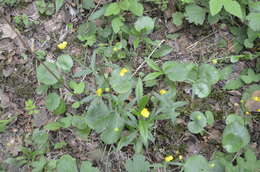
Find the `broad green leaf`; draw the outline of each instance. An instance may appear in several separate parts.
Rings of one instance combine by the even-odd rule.
[[[260,29],[260,21],[259,23],[260,17],[260,12],[256,13],[258,12],[251,12],[246,18],[249,22],[248,24],[250,28],[254,31],[258,31],[259,33]]]
[[[56,12],[56,14],[63,5],[64,3],[64,0],[55,0]]]
[[[33,161],[31,165],[33,167],[32,172],[42,172],[43,171],[45,166],[47,163],[47,161],[45,157],[44,156],[40,156],[42,157],[37,161]]]
[[[139,123],[138,128],[140,132],[142,140],[144,144],[145,145],[147,146],[148,145],[148,141],[149,129],[148,122],[145,120],[139,120]]]
[[[241,80],[245,82],[247,84],[249,84],[253,82],[258,82],[260,79],[260,75],[259,74],[255,74],[254,70],[250,68],[249,70],[248,68],[247,75],[240,75]]]
[[[172,14],[172,20],[173,24],[175,24],[177,26],[181,26],[183,24],[183,20],[184,16],[183,13],[179,12],[176,12]]]
[[[98,172],[100,171],[96,168],[91,166],[93,165],[88,161],[83,161],[81,164],[80,168],[80,172]]]
[[[245,121],[244,118],[238,115],[234,114],[230,114],[230,116],[229,114],[225,121],[227,125],[232,124],[230,123],[236,122],[242,125],[245,125]]]
[[[82,24],[81,24],[78,29],[77,32],[77,38],[81,41],[85,41],[89,39],[90,37],[95,36],[97,30],[96,25],[94,22],[87,22]]]
[[[130,5],[129,11],[133,12],[131,13],[137,16],[142,16],[143,14],[144,9],[143,5],[136,0],[129,0],[129,7]]]
[[[50,93],[45,100],[45,104],[48,109],[48,110],[53,111],[58,108],[58,107],[60,103],[60,98],[58,94],[56,93]]]
[[[157,78],[158,77],[164,73],[160,72],[152,72],[154,73],[149,73],[149,74],[145,76],[143,80],[146,81],[153,80]]]
[[[113,89],[117,92],[121,94],[126,93],[131,90],[132,86],[131,77],[131,75],[129,71],[124,74],[126,75],[122,76],[120,74],[120,70],[122,69],[117,69],[112,72],[112,75],[110,79],[110,84]]]
[[[57,66],[65,72],[70,72],[71,69],[73,65],[73,61],[70,55],[63,54],[65,55],[60,55],[58,58],[56,64],[57,62]]]
[[[67,155],[63,155],[58,161],[57,168],[57,172],[78,172],[76,163],[76,159],[75,159],[69,155],[65,154]]]
[[[128,10],[130,6],[129,0],[123,0],[119,2],[119,7],[123,10]]]
[[[167,45],[164,45],[160,47],[153,55],[154,58],[159,58],[167,55],[172,52],[173,48],[171,46]]]
[[[215,84],[219,81],[220,77],[220,75],[217,69],[212,65],[206,64],[202,64],[199,68],[199,75],[200,79],[207,83],[209,83],[211,85]]]
[[[71,89],[72,87],[74,94],[82,94],[84,92],[85,88],[85,83],[83,82],[78,83],[72,80],[73,81],[70,81],[69,85]]]
[[[238,18],[242,19],[243,17],[243,16],[240,4],[236,1],[234,0],[223,0],[224,9],[231,14],[238,17]]]
[[[220,80],[224,80],[228,79],[228,78],[232,72],[233,70],[231,65],[227,66],[222,69],[221,68],[220,76]]]
[[[188,127],[189,131],[196,134],[201,132],[202,130],[203,132],[203,128],[207,125],[207,120],[203,113],[202,113],[198,111],[194,112],[193,112],[190,117],[193,120],[188,123]]]
[[[238,79],[229,80],[227,81],[224,87],[224,89],[228,90],[232,90],[240,88],[244,85],[242,81],[240,80],[242,79],[236,78]]]
[[[139,32],[144,31],[145,33],[149,33],[152,32],[153,28],[154,30],[154,21],[151,17],[147,16],[141,16],[143,17],[139,17],[135,23],[134,25],[136,30]]]
[[[223,6],[223,2],[222,1],[224,0],[210,0],[209,5],[211,15],[214,16],[220,12]]]
[[[182,82],[187,80],[189,79],[189,75],[190,71],[192,71],[195,66],[196,68],[196,65],[191,63],[181,63],[172,61],[168,61],[163,64],[162,68],[167,77],[172,81],[178,81]]]
[[[192,90],[194,93],[196,95],[200,98],[204,98],[208,96],[210,93],[211,89],[209,85],[207,83],[203,82],[197,82],[192,85]]]
[[[191,23],[193,23],[197,25],[200,24],[201,26],[204,22],[206,13],[206,10],[199,6],[194,4],[190,4],[185,7],[185,16],[187,20]]]
[[[106,9],[105,14],[103,15],[107,16],[116,15],[120,13],[120,8],[118,4],[119,3],[113,2],[115,3],[110,3]]]
[[[106,10],[106,6],[104,6],[102,7],[91,15],[89,18],[89,20],[93,21],[100,18],[100,17],[104,15]]]
[[[148,172],[150,168],[149,169],[150,165],[149,162],[146,161],[144,156],[143,155],[139,155],[135,154],[133,157],[133,160],[128,159],[126,162],[125,167],[128,172]]]
[[[66,142],[62,141],[63,142],[58,142],[54,144],[54,149],[60,149],[66,146],[68,144]]]
[[[184,172],[206,172],[210,171],[208,163],[206,159],[201,155],[194,155],[190,156],[185,162],[184,167]]]
[[[62,126],[62,124],[58,122],[51,122],[44,126],[44,129],[47,130],[54,131],[60,129]]]
[[[44,145],[48,143],[48,138],[49,136],[46,130],[43,130],[35,129],[33,132],[32,138],[33,142],[33,144],[39,146],[37,147],[41,147],[41,145]]]
[[[225,127],[222,138],[222,144],[226,151],[230,152],[228,153],[233,153],[237,152],[248,144],[250,140],[250,136],[246,128],[242,125],[237,122],[233,122]]]
[[[152,60],[147,58],[145,58],[145,60],[148,66],[152,69],[156,71],[159,71],[160,73],[161,70],[159,66]]]
[[[81,104],[79,103],[81,102],[77,101],[73,103],[71,107],[75,109],[79,108]]]
[[[62,98],[59,105],[53,112],[53,114],[58,115],[60,115],[66,112],[66,105],[64,100]]]
[[[114,33],[118,33],[120,30],[121,26],[125,25],[124,24],[121,19],[120,17],[117,17],[113,19],[112,22],[111,22]]]
[[[49,70],[45,68],[46,67],[42,64],[38,66],[36,70],[37,74],[37,77],[38,81],[44,84],[49,85],[53,85],[57,83],[59,81],[53,76],[52,72],[53,73],[59,78],[60,78],[60,74],[55,64],[48,62],[44,62],[45,65],[49,68],[51,72],[49,72]]]
[[[141,79],[139,77],[137,83],[135,90],[135,94],[138,101],[143,97],[143,83]]]

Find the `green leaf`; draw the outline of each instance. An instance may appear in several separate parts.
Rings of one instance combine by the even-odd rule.
[[[214,121],[214,116],[212,112],[210,111],[206,111],[205,113],[207,120],[208,125],[213,125]]]
[[[73,90],[74,94],[82,94],[84,92],[85,88],[85,83],[83,82],[78,83],[72,80],[73,81],[70,81],[69,85]]]
[[[141,16],[143,17],[139,17],[135,23],[134,25],[135,29],[139,32],[144,31],[146,33],[151,33],[154,28],[154,21],[151,17],[147,16]]]
[[[199,24],[202,25],[205,19],[206,11],[206,10],[197,5],[193,4],[192,4],[185,6],[185,16],[190,23],[193,23],[197,25]]]
[[[130,6],[129,0],[123,0],[119,2],[119,7],[123,10],[128,10]]]
[[[53,85],[57,83],[59,81],[51,74],[54,73],[59,79],[60,77],[60,73],[59,73],[55,64],[48,62],[44,62],[45,65],[49,68],[52,73],[49,72],[49,70],[47,70],[43,64],[39,65],[36,70],[37,76],[38,81],[44,84],[49,85]]]
[[[64,3],[64,0],[55,0],[56,12],[56,14],[63,5]]]
[[[211,85],[215,84],[219,81],[220,77],[220,75],[218,71],[213,65],[207,64],[202,64],[199,68],[199,75],[200,79],[207,83]]]
[[[225,121],[227,125],[232,124],[230,123],[236,122],[242,125],[245,125],[245,121],[244,118],[238,115],[234,114],[230,114],[230,116],[229,114]]]
[[[100,171],[96,168],[91,166],[93,165],[88,161],[83,161],[81,164],[80,168],[80,172],[98,172]]]
[[[112,23],[112,26],[114,33],[118,33],[120,30],[120,29],[124,24],[121,19],[120,17],[117,17],[113,19],[111,25]]]
[[[143,83],[141,79],[139,78],[138,77],[137,86],[136,84],[135,94],[138,101],[143,97]]]
[[[211,89],[209,85],[207,83],[203,82],[197,82],[192,85],[192,90],[194,93],[196,95],[200,98],[204,98],[208,96],[210,93]]]
[[[105,14],[103,15],[107,16],[116,15],[120,13],[120,8],[118,4],[119,3],[113,2],[115,3],[110,3],[106,9]]]
[[[244,147],[248,144],[250,140],[250,136],[246,128],[242,125],[237,122],[232,122],[231,124],[227,125],[225,129],[224,130],[222,140],[222,144],[226,151],[230,153],[234,153],[239,151],[240,149]]]
[[[60,122],[51,122],[44,126],[44,129],[47,130],[54,131],[59,129],[63,126],[62,125]]]
[[[133,157],[133,160],[128,159],[126,162],[125,167],[128,172],[148,172],[150,168],[149,169],[150,165],[149,162],[146,161],[144,156],[143,155],[139,155],[135,154]]]
[[[160,73],[161,70],[159,66],[152,60],[147,58],[145,58],[145,60],[148,66],[152,69],[156,71],[159,71]]]
[[[79,101],[77,101],[72,104],[72,108],[76,109],[80,107],[80,105],[81,105]]]
[[[193,112],[190,117],[193,120],[188,123],[188,127],[189,131],[196,134],[202,132],[204,127],[207,125],[207,120],[203,113],[202,113],[198,111],[194,112]]]
[[[66,112],[66,107],[65,102],[62,98],[59,105],[53,112],[53,114],[58,115],[60,115]]]
[[[241,80],[245,82],[247,84],[249,84],[253,82],[258,82],[260,79],[260,75],[259,74],[255,74],[254,70],[250,68],[251,69],[248,69],[247,75],[240,75]]]
[[[181,26],[183,23],[184,14],[180,12],[176,12],[172,14],[172,20],[173,24],[175,24],[177,26]]]
[[[60,103],[60,98],[58,94],[56,93],[50,93],[45,100],[45,104],[48,109],[48,110],[53,111],[58,108],[58,107]]]
[[[146,145],[147,147],[148,143],[149,129],[148,122],[144,120],[139,120],[139,123],[138,128],[140,132],[142,140],[144,144],[145,145]]]
[[[81,41],[85,41],[89,39],[90,37],[95,36],[97,30],[96,25],[94,22],[87,22],[82,24],[81,24],[78,29],[77,32],[77,38]]]
[[[76,163],[76,159],[75,159],[69,155],[63,155],[58,161],[57,168],[57,172],[78,172]]]
[[[244,85],[242,81],[240,80],[242,79],[236,78],[238,79],[228,80],[223,88],[227,90],[232,90],[240,88]]]
[[[93,21],[97,19],[98,19],[105,14],[106,8],[104,5],[103,7],[102,7],[91,15],[90,14],[89,20]]]
[[[160,47],[153,55],[154,58],[157,58],[165,56],[172,52],[173,48],[171,46],[167,45],[164,45]]]
[[[60,55],[58,58],[56,64],[57,62],[57,66],[65,72],[70,72],[71,69],[73,65],[73,61],[70,55],[63,54],[65,55]]]
[[[121,150],[121,148],[123,148],[125,146],[129,145],[131,142],[132,144],[132,142],[137,136],[137,132],[136,131],[126,136],[122,136],[119,141],[117,145],[117,150]]]
[[[256,13],[252,12],[245,18],[247,19],[249,23],[248,24],[250,28],[254,31],[260,31],[260,21],[259,23],[260,19],[260,12]]]
[[[112,72],[112,75],[110,79],[110,84],[113,89],[117,92],[121,94],[126,93],[131,90],[132,86],[131,77],[130,72],[126,72],[124,76],[120,76],[120,69],[117,69]]]
[[[67,143],[63,141],[61,142],[55,143],[54,145],[54,149],[60,149],[67,145]]]
[[[153,80],[157,78],[158,77],[164,73],[160,72],[152,72],[154,73],[149,73],[149,74],[145,76],[143,80],[146,81]]]
[[[220,80],[224,80],[228,79],[228,78],[232,72],[233,70],[231,65],[227,66],[222,69],[221,68],[220,76]]]
[[[129,11],[133,12],[131,13],[137,16],[142,16],[143,14],[144,9],[143,5],[136,0],[129,0],[129,7],[130,5]]]
[[[47,163],[47,161],[45,157],[44,156],[40,156],[42,157],[37,161],[33,161],[31,165],[32,165],[33,169],[32,168],[32,172],[42,172],[43,171],[45,166]]]
[[[238,17],[238,18],[242,19],[243,17],[243,16],[240,4],[236,1],[234,0],[223,0],[224,9],[231,14]]]
[[[210,171],[207,160],[201,155],[193,155],[189,157],[186,161],[184,165],[184,172],[205,172],[203,171],[207,172]]]
[[[224,0],[210,0],[209,4],[210,10],[211,15],[214,16],[220,12],[223,6],[223,2],[222,1]]]
[[[95,7],[95,3],[94,5],[93,0],[83,0],[82,3],[82,7],[87,10],[88,10]]]

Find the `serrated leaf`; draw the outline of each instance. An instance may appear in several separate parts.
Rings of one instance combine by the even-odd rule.
[[[106,9],[104,16],[107,16],[116,15],[120,13],[120,8],[118,4],[119,3],[113,2],[115,3],[110,3]]]
[[[177,26],[181,26],[183,24],[183,20],[184,16],[183,13],[179,12],[176,12],[172,14],[172,20],[173,24],[175,24]]]
[[[119,7],[123,10],[128,10],[130,6],[129,0],[123,0],[119,2]]]
[[[211,15],[214,16],[220,12],[223,6],[223,2],[222,1],[224,0],[210,0],[209,4],[210,10]]]
[[[206,10],[197,5],[193,4],[192,4],[185,6],[185,16],[190,23],[193,23],[197,25],[199,24],[202,25],[205,19],[206,11]]]
[[[59,81],[51,74],[53,73],[59,78],[60,78],[60,74],[55,64],[48,62],[44,62],[45,65],[50,69],[52,73],[48,72],[50,71],[46,69],[43,65],[44,64],[39,65],[36,70],[37,73],[37,77],[38,81],[44,84],[49,85],[53,85],[57,83]]]
[[[118,33],[120,30],[121,26],[125,25],[124,24],[121,20],[121,18],[119,17],[115,17],[117,18],[114,18],[111,22],[114,33]]]
[[[238,17],[238,18],[242,19],[243,17],[243,16],[240,4],[236,1],[234,0],[223,0],[224,9],[231,14]]]
[[[207,64],[202,64],[199,68],[199,75],[200,79],[207,83],[209,83],[211,85],[215,84],[219,81],[220,75],[218,71],[213,65]]]
[[[144,9],[143,5],[136,0],[129,0],[129,7],[130,5],[129,11],[133,12],[131,13],[137,16],[142,16],[143,14]]]
[[[256,13],[255,11],[255,13],[251,12],[246,18],[249,22],[248,24],[250,28],[254,31],[260,31],[260,21],[259,23],[260,19],[260,12]]]
[[[54,131],[60,129],[62,126],[62,124],[58,122],[51,122],[44,126],[44,129],[47,130]]]
[[[139,32],[144,31],[145,33],[149,33],[153,30],[154,26],[154,21],[151,17],[147,16],[141,16],[143,17],[139,17],[135,23],[134,25],[136,30]]]
[[[70,55],[63,54],[65,55],[60,55],[58,58],[56,64],[57,62],[57,66],[65,72],[70,72],[71,69],[73,65],[73,61]]]
[[[223,88],[227,90],[232,90],[240,88],[244,85],[242,81],[240,80],[242,79],[236,78],[238,79],[228,80]]]
[[[154,58],[159,58],[167,55],[172,52],[173,48],[171,46],[167,45],[164,45],[160,47],[153,55]]]
[[[53,111],[58,108],[58,107],[60,103],[60,98],[58,94],[56,93],[50,93],[45,100],[45,104],[48,109],[48,110]]]
[[[57,167],[57,172],[78,172],[76,163],[76,159],[75,159],[69,155],[64,155],[58,160]]]

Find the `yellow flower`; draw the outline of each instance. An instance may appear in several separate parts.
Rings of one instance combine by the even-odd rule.
[[[102,88],[100,88],[96,90],[97,97],[98,96],[102,96],[103,91]]]
[[[110,88],[105,88],[105,92],[110,92]]]
[[[63,42],[58,44],[57,47],[62,50],[66,48],[68,43],[67,41],[63,41]]]
[[[129,71],[125,68],[123,68],[119,71],[121,72],[119,73],[122,78],[125,74],[126,73]]]
[[[250,115],[250,112],[247,111],[245,114],[248,115]]]
[[[217,59],[213,59],[212,62],[213,64],[217,64],[218,62],[218,60]]]
[[[257,112],[260,112],[260,109],[257,109]]]
[[[150,114],[149,110],[147,108],[143,108],[145,109],[142,109],[141,114],[144,118],[148,118]]]
[[[158,92],[162,95],[163,95],[167,93],[168,92],[164,89],[162,89]]]
[[[114,128],[114,131],[117,132],[119,131],[119,128]]]
[[[178,158],[180,159],[178,160],[183,160],[183,156],[181,155],[180,154]]]
[[[260,97],[254,96],[256,97],[252,97],[253,100],[259,102],[260,102]]]
[[[173,156],[171,155],[167,156],[166,156],[164,160],[166,161],[164,162],[169,162],[173,160]]]

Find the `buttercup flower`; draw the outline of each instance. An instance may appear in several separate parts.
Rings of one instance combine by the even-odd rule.
[[[96,90],[97,97],[98,96],[102,96],[103,91],[102,88],[100,88]]]
[[[128,71],[126,68],[122,68],[119,73],[119,74],[122,78]]]
[[[63,42],[58,44],[57,47],[62,50],[66,48],[68,43],[67,41],[63,41]]]
[[[166,156],[164,160],[166,161],[164,162],[169,162],[173,160],[173,156],[171,155],[167,156]]]
[[[168,92],[164,89],[162,89],[158,92],[162,95],[163,95],[167,93]]]
[[[141,114],[144,118],[148,118],[150,114],[149,110],[147,108],[143,108],[145,109],[142,109]]]
[[[260,102],[260,97],[254,96],[256,97],[252,97],[253,100],[259,102]]]
[[[213,64],[217,64],[218,63],[217,59],[213,59],[212,62]]]
[[[180,154],[178,158],[180,159],[178,160],[183,160],[183,156],[181,155]]]
[[[260,112],[260,109],[257,109],[257,112]]]
[[[250,115],[250,112],[247,111],[245,114],[248,115]]]

